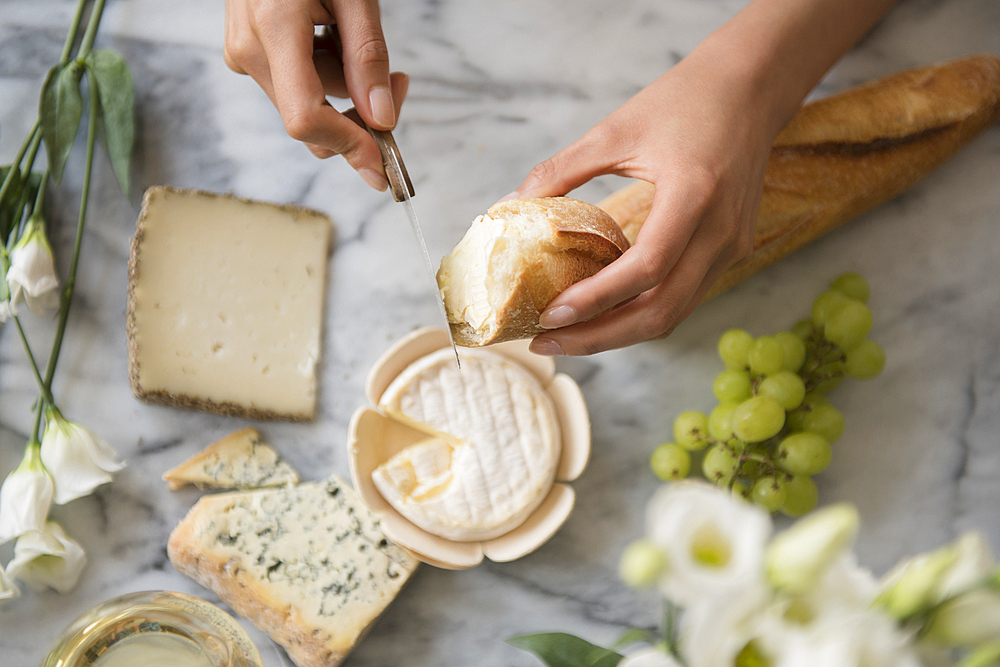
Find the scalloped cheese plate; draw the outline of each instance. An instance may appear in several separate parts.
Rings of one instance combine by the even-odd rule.
[[[591,439],[589,415],[578,385],[568,375],[556,373],[554,360],[529,353],[527,340],[491,345],[488,350],[503,355],[535,375],[551,398],[555,407],[561,436],[561,451],[554,482],[546,497],[524,522],[503,535],[484,541],[455,541],[431,534],[406,519],[384,499],[372,480],[372,472],[380,465],[405,448],[427,438],[426,434],[371,408],[361,408],[354,413],[349,430],[348,448],[350,469],[353,483],[364,503],[381,518],[383,529],[387,536],[428,564],[447,569],[468,569],[479,564],[484,556],[496,562],[511,561],[531,553],[552,537],[569,517],[575,503],[575,493],[569,484],[585,470],[590,455]],[[383,393],[400,373],[418,359],[450,345],[447,332],[434,328],[423,328],[405,336],[384,353],[371,369],[366,384],[366,396],[372,405],[378,405]]]

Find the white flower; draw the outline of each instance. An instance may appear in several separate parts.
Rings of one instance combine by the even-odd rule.
[[[61,593],[68,593],[74,588],[86,563],[86,557],[82,546],[67,535],[61,526],[53,521],[48,521],[43,530],[34,530],[21,535],[15,544],[15,555],[5,570],[8,576],[22,581],[35,591],[40,592],[50,587]]]
[[[28,531],[43,529],[52,502],[53,494],[53,480],[42,465],[37,442],[28,444],[23,459],[16,469],[7,477],[0,488],[0,545]]]
[[[648,647],[632,653],[627,656],[618,663],[618,667],[681,667],[680,663],[672,656],[655,647]]]
[[[857,511],[851,505],[839,504],[819,510],[798,521],[794,525],[777,536],[767,548],[765,565],[768,582],[775,588],[795,594],[802,594],[814,587],[828,566],[848,550],[857,533],[859,522]]]
[[[981,534],[968,531],[952,544],[901,562],[883,578],[882,593],[877,602],[894,616],[903,619],[930,608],[949,597],[963,592],[989,576],[996,564],[989,546]]]
[[[740,591],[715,597],[709,597],[685,609],[682,619],[681,652],[687,665],[702,667],[732,667],[736,662],[736,658],[748,643],[753,640],[764,605],[770,600],[763,586],[756,589],[745,588]]]
[[[4,569],[0,567],[0,606],[13,599],[19,597],[20,592],[16,584],[7,575]]]
[[[45,466],[54,478],[55,486],[55,502],[60,505],[89,494],[99,485],[112,481],[112,473],[124,468],[124,463],[115,461],[115,452],[108,443],[86,428],[63,418],[57,409],[51,407],[46,410],[47,421],[41,445],[41,458]]]
[[[51,247],[45,235],[43,219],[39,216],[33,214],[29,219],[21,236],[10,253],[10,267],[7,271],[6,278],[10,293],[10,312],[16,314],[16,306],[23,300],[33,312],[41,312],[45,309],[58,307],[60,298]]]
[[[659,582],[660,589],[666,597],[682,606],[691,606],[708,596],[737,595],[743,590],[763,590],[762,565],[764,547],[772,529],[770,517],[765,511],[733,497],[727,492],[706,484],[690,482],[674,484],[663,488],[654,495],[647,508],[647,537],[666,552],[667,567]]]

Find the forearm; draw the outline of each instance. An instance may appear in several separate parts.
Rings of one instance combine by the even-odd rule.
[[[772,133],[776,135],[796,111],[805,97],[834,63],[877,23],[898,0],[754,0],[734,17],[704,40],[687,58],[696,62],[725,70],[743,84],[765,113]]]

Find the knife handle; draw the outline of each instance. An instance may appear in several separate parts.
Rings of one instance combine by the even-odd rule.
[[[390,131],[375,130],[365,125],[366,128],[377,144],[381,154],[383,164],[392,194],[396,202],[401,202],[416,194],[398,148]]]

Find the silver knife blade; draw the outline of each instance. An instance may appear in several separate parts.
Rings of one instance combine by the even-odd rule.
[[[459,356],[445,308],[436,279],[436,272],[429,254],[419,221],[412,203],[415,193],[397,145],[390,131],[376,130],[366,126],[380,150],[390,189],[395,200],[402,203],[420,248],[426,270],[433,284],[437,302],[459,369],[461,365]]]

